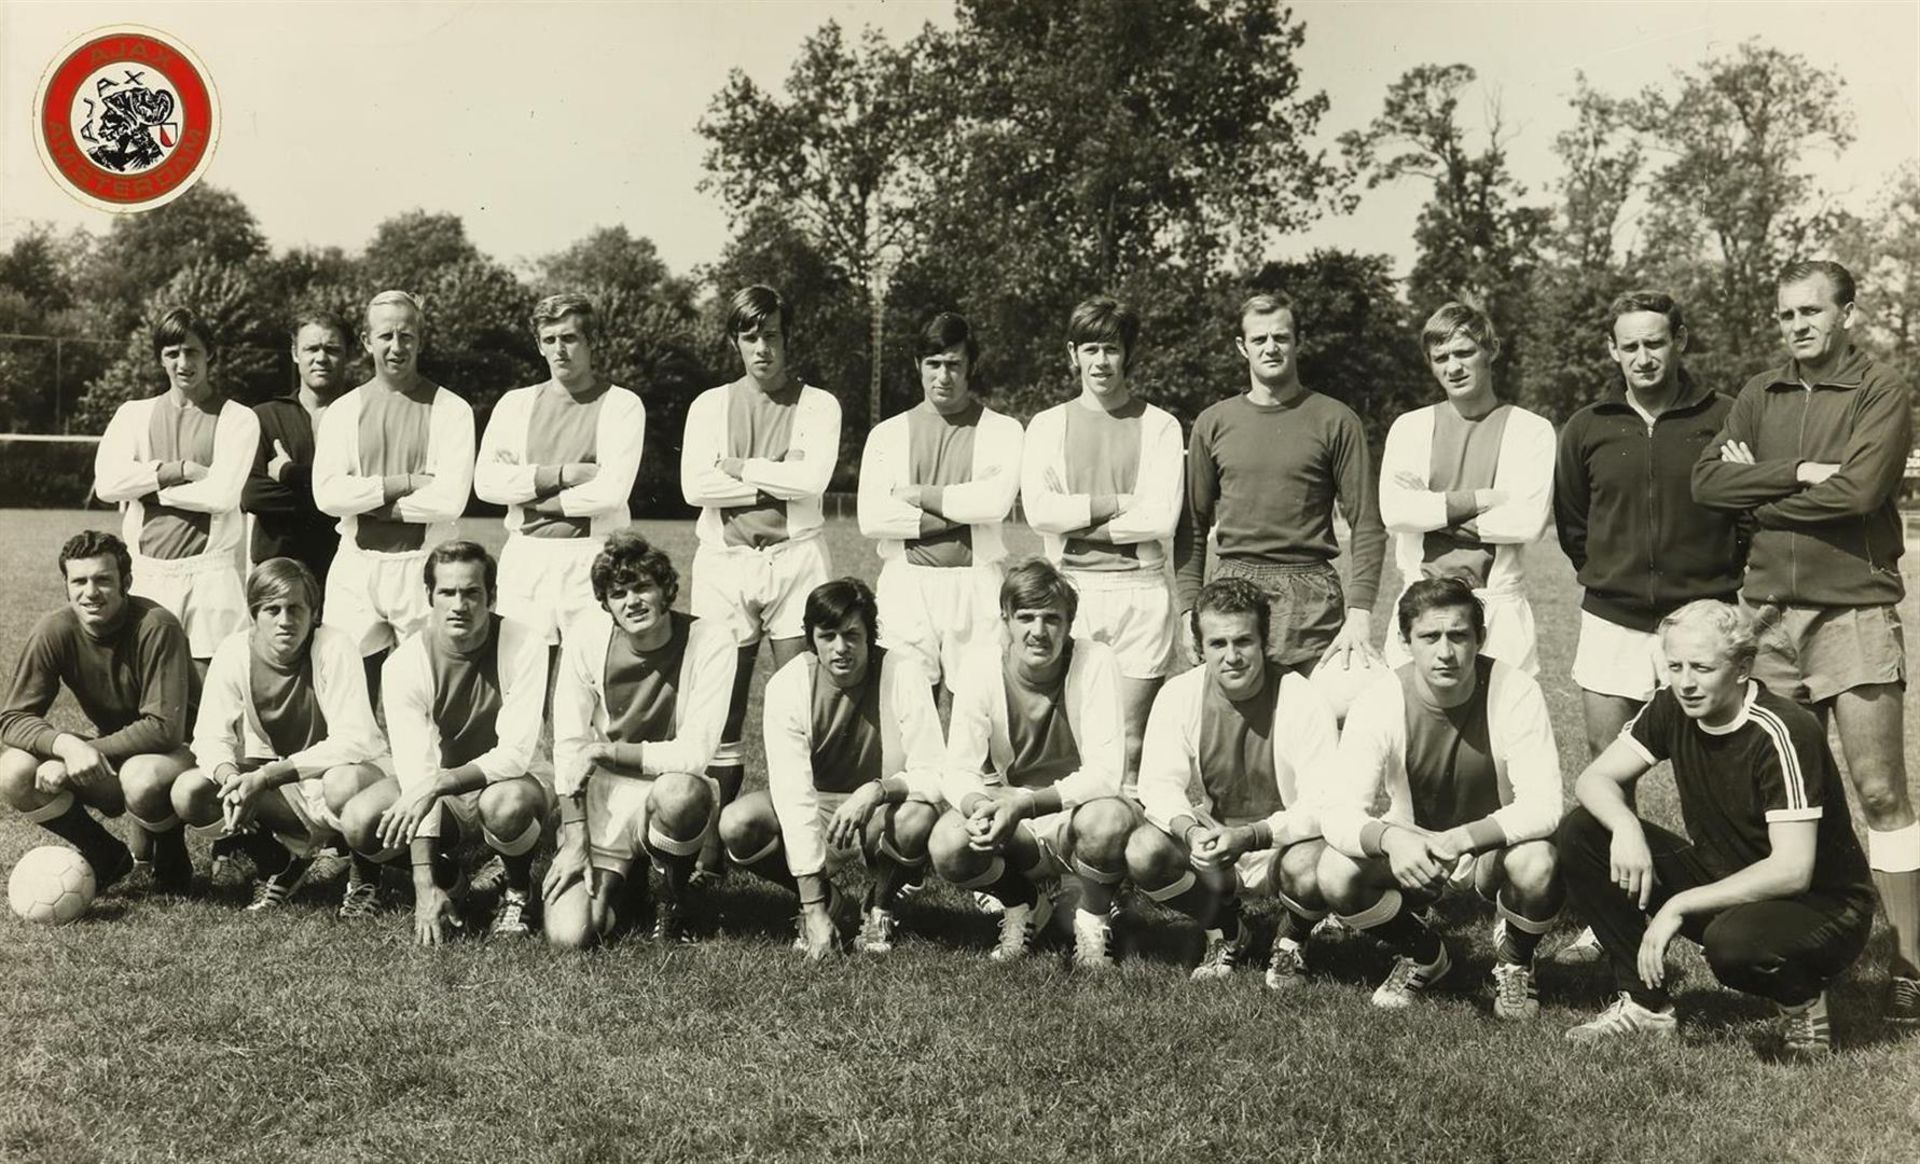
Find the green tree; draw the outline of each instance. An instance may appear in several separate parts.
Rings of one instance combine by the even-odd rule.
[[[1848,222],[1838,241],[1836,252],[1856,278],[1860,314],[1853,333],[1875,351],[1911,365],[1920,352],[1920,162],[1908,161],[1895,170],[1866,216]]]
[[[148,298],[186,268],[205,263],[237,267],[268,254],[268,246],[252,214],[236,194],[201,182],[179,197],[153,210],[116,216],[110,229],[89,254],[82,285],[86,297],[102,305],[113,335],[123,334],[139,324]]]

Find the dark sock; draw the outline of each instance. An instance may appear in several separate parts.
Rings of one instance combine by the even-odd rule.
[[[354,879],[378,885],[381,878],[381,864],[372,857],[354,851],[349,854]]]
[[[448,849],[435,846],[431,863],[434,884],[444,890],[450,890],[455,884],[458,878],[458,867],[453,855]]]
[[[1442,947],[1441,939],[1420,919],[1417,908],[1410,902],[1403,898],[1400,910],[1387,921],[1367,931],[1396,951],[1413,958],[1422,965],[1429,965],[1439,957]]]
[[[1289,939],[1299,943],[1304,943],[1316,923],[1315,920],[1299,914],[1288,908],[1282,908],[1275,933],[1275,941]]]
[[[132,858],[127,846],[121,842],[93,816],[76,797],[62,815],[41,825],[48,831],[73,845],[94,870],[97,880],[108,876]]]
[[[153,834],[152,858],[156,883],[164,887],[180,888],[191,882],[192,868],[187,848],[184,829],[178,825],[164,832]]]
[[[257,877],[264,878],[276,876],[285,870],[292,862],[292,854],[271,833],[255,830],[241,835],[241,847],[253,862]]]
[[[798,883],[787,868],[783,852],[777,852],[750,864],[739,866],[749,872],[798,894]]]
[[[873,863],[874,878],[869,894],[869,907],[891,910],[897,905],[900,891],[903,886],[922,875],[925,865],[924,861],[910,866],[882,856]]]
[[[1509,920],[1504,929],[1505,941],[1503,950],[1497,952],[1506,960],[1524,965],[1529,964],[1534,960],[1535,953],[1543,935],[1527,931],[1515,925]]]
[[[1649,988],[1637,983],[1627,991],[1635,1002],[1649,1010],[1662,1011],[1671,1006],[1671,998],[1663,988]]]
[[[530,893],[532,882],[532,871],[534,860],[534,851],[531,847],[527,852],[515,856],[501,855],[506,885],[508,889],[523,893]]]
[[[1236,941],[1240,934],[1242,923],[1242,912],[1240,900],[1237,895],[1224,899],[1216,911],[1211,928],[1219,930],[1229,943]]]
[[[1034,905],[1038,898],[1037,888],[1031,879],[1008,864],[1000,878],[984,890],[1009,907]]]

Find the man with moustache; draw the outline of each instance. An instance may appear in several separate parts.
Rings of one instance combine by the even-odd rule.
[[[329,311],[308,311],[296,316],[291,333],[292,355],[299,382],[294,394],[260,403],[253,408],[260,427],[259,445],[242,493],[241,506],[252,518],[249,560],[256,565],[280,556],[301,562],[323,586],[340,541],[333,519],[314,504],[312,474],[316,434],[323,412],[344,392],[353,342],[352,329]]]
[[[495,406],[480,444],[473,485],[480,499],[507,506],[508,539],[500,555],[499,613],[533,628],[549,645],[558,644],[565,627],[578,616],[598,610],[589,573],[607,535],[630,524],[628,504],[644,447],[646,410],[637,395],[610,382],[594,359],[601,331],[591,302],[577,294],[558,294],[541,299],[532,314],[532,330],[552,375],[546,383],[507,392]]]

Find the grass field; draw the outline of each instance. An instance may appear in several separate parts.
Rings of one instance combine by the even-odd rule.
[[[1542,965],[1542,1019],[1518,1028],[1491,1019],[1485,915],[1453,902],[1445,918],[1461,967],[1431,1001],[1406,1013],[1375,1013],[1366,997],[1388,959],[1364,940],[1312,948],[1313,980],[1285,999],[1266,992],[1256,972],[1207,988],[1185,981],[1201,940],[1192,925],[1136,905],[1121,933],[1128,954],[1117,974],[1092,982],[1069,976],[1055,956],[1003,968],[983,961],[994,924],[939,890],[906,909],[904,942],[891,958],[803,965],[786,949],[792,902],[737,875],[716,892],[702,942],[664,951],[637,940],[586,956],[554,954],[535,942],[464,942],[434,953],[413,949],[401,898],[373,925],[347,929],[330,917],[337,886],[309,888],[292,907],[262,919],[239,911],[248,889],[238,874],[198,900],[103,898],[83,924],[46,930],[0,915],[0,1161],[313,1160],[1217,1160],[1910,1161],[1920,1158],[1920,1046],[1877,1020],[1888,938],[1883,930],[1834,998],[1839,1055],[1814,1067],[1775,1065],[1754,1054],[1769,1008],[1718,988],[1690,948],[1679,1002],[1689,1029],[1679,1044],[1575,1051],[1560,1034],[1604,1002],[1604,972]],[[34,615],[61,601],[53,559],[60,539],[102,513],[0,511],[0,656],[12,659]],[[1564,557],[1543,543],[1530,564],[1545,682],[1569,783],[1586,755],[1575,693],[1566,679],[1577,629],[1577,593]],[[836,564],[871,578],[872,554],[847,524],[831,529]],[[0,868],[43,838],[11,815],[0,818]],[[647,526],[681,563],[690,560],[690,525]],[[1654,815],[1672,817],[1671,784],[1656,775],[1641,794]],[[472,533],[497,544],[498,524],[473,522]]]

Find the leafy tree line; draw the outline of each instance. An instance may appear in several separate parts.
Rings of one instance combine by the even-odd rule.
[[[1506,392],[1558,421],[1617,376],[1605,358],[1606,303],[1628,285],[1668,287],[1688,310],[1694,371],[1725,391],[1779,352],[1770,317],[1772,273],[1791,258],[1834,253],[1861,274],[1864,339],[1880,352],[1904,358],[1920,340],[1920,165],[1899,170],[1866,215],[1841,212],[1816,174],[1853,139],[1843,82],[1794,55],[1750,42],[1638,93],[1609,93],[1576,76],[1555,181],[1536,195],[1510,173],[1511,132],[1467,65],[1421,64],[1390,86],[1373,121],[1324,150],[1312,144],[1329,102],[1306,86],[1296,61],[1307,27],[1267,0],[957,0],[952,28],[927,27],[901,45],[827,22],[803,42],[779,93],[732,72],[695,128],[708,144],[705,189],[731,213],[735,232],[712,264],[674,274],[648,238],[608,225],[516,270],[478,251],[454,214],[412,209],[383,221],[359,254],[332,247],[273,252],[239,196],[204,184],[159,210],[119,219],[104,235],[31,230],[0,255],[0,332],[123,338],[65,353],[70,429],[97,433],[118,403],[161,387],[145,327],[164,305],[187,302],[213,319],[229,351],[218,372],[235,396],[253,402],[290,386],[284,323],[300,305],[326,305],[350,317],[378,289],[402,286],[424,297],[431,321],[423,367],[487,411],[502,392],[546,375],[525,322],[534,299],[559,288],[585,290],[601,307],[613,377],[644,392],[651,421],[639,497],[677,506],[677,441],[685,408],[698,390],[738,374],[719,319],[726,292],[749,281],[780,286],[799,308],[790,356],[799,374],[838,393],[846,416],[841,484],[850,482],[867,428],[918,398],[911,335],[932,311],[958,309],[976,323],[987,348],[976,379],[1022,419],[1072,391],[1062,329],[1073,302],[1101,290],[1130,299],[1146,322],[1134,374],[1147,394],[1185,419],[1245,385],[1233,308],[1251,290],[1284,290],[1296,299],[1304,379],[1359,410],[1377,443],[1395,414],[1432,396],[1416,329],[1440,302],[1461,297],[1488,309],[1503,333]],[[1371,188],[1407,181],[1431,191],[1415,225],[1416,262],[1399,278],[1388,256],[1326,249],[1286,262],[1267,258],[1321,216],[1349,213]],[[55,415],[44,351],[0,346],[0,429],[48,432]]]

